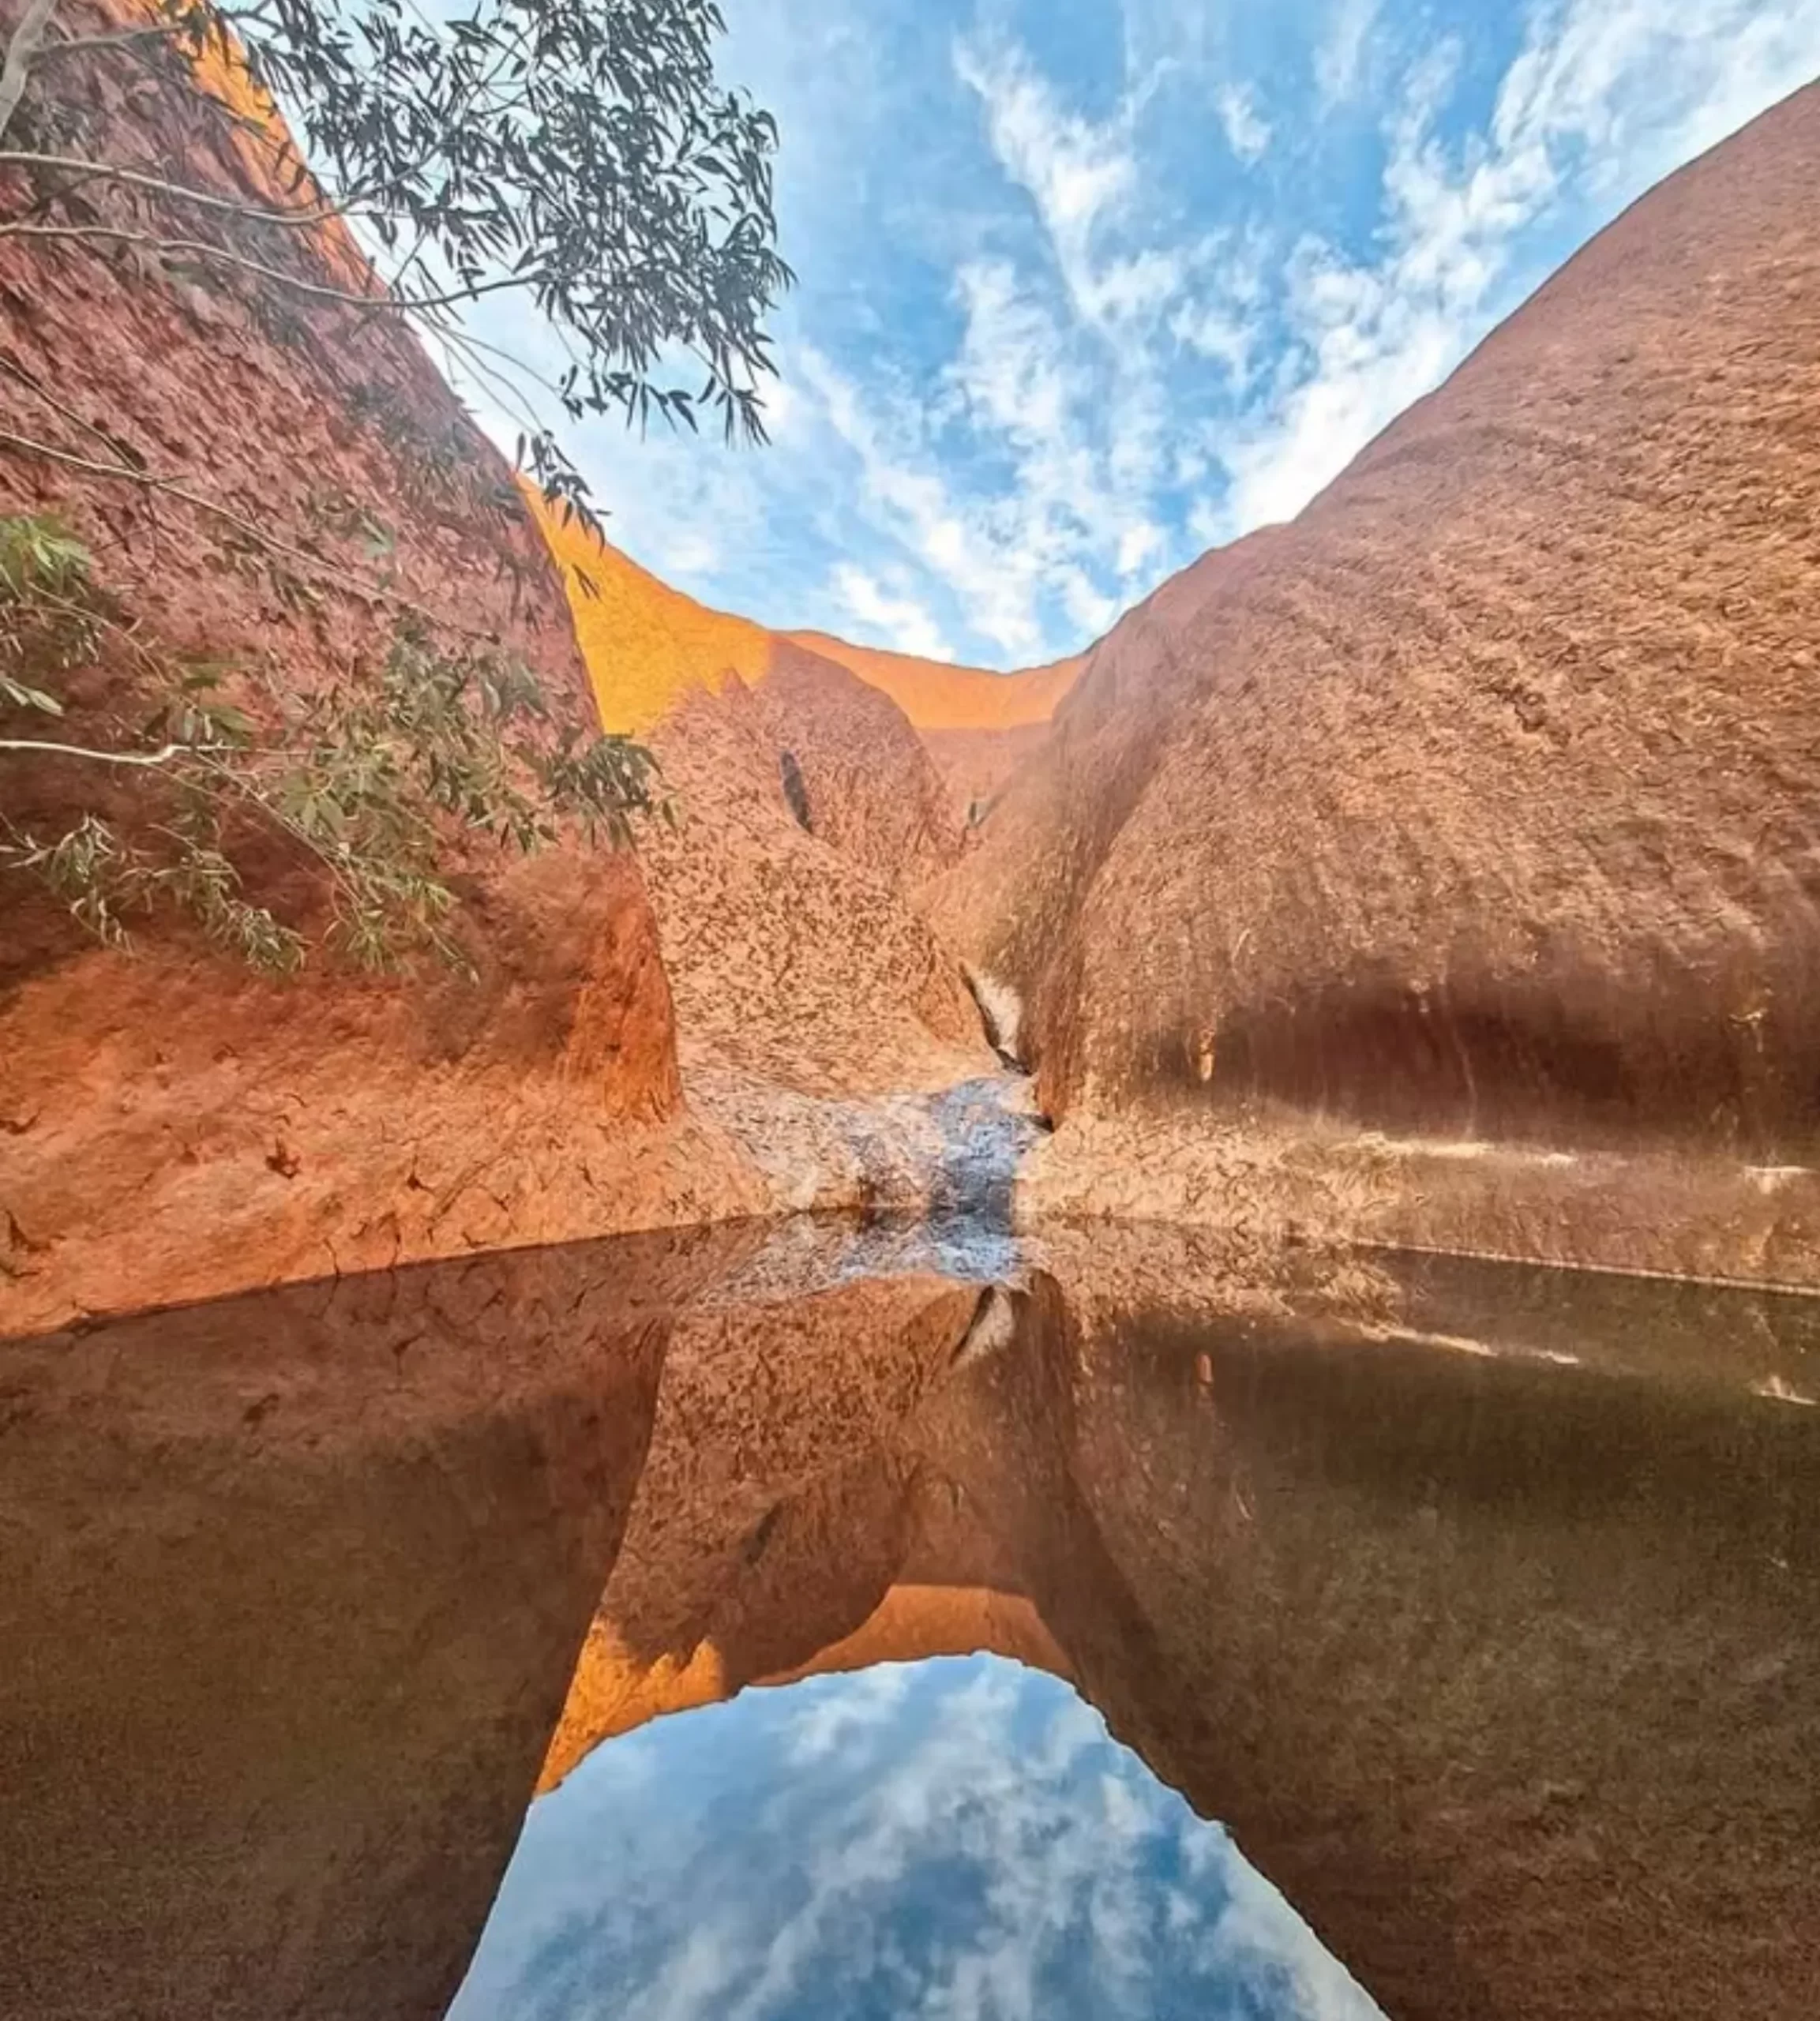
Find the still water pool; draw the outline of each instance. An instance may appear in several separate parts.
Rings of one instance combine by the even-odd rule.
[[[1814,2021],[1820,1985],[1820,1303],[1504,1268],[1297,1252],[1259,1264],[1194,1235],[1090,1228],[993,1239],[797,1224],[475,1256],[0,1343],[0,2013],[9,2021],[794,2021],[809,2015],[1183,2021]]]

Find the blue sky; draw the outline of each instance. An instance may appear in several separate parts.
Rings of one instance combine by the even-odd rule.
[[[778,114],[782,242],[801,283],[780,317],[773,446],[756,452],[592,426],[571,439],[622,546],[672,582],[775,625],[820,625],[872,643],[1010,667],[1075,651],[1205,548],[1293,512],[1592,233],[1651,183],[1820,71],[1820,0],[725,0],[731,27],[722,70]],[[477,326],[523,347],[533,339],[505,312]]]
[[[890,2021],[910,2014],[939,2021],[1382,2021],[1379,2011],[1227,1837],[1154,1779],[1066,1684],[994,1658],[895,1665],[745,1695],[729,1704],[662,1720],[599,1748],[557,1790],[535,1804],[451,2021]]]

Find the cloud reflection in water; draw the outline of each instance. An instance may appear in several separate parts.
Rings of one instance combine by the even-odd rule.
[[[642,2021],[805,2021],[808,2016],[975,2021],[1129,2016],[1166,2021],[1371,2021],[1379,2011],[1225,1836],[1154,1779],[1065,1683],[995,1658],[943,1659],[811,1681],[669,1719],[602,1746],[533,1810],[451,2021],[578,2021],[629,2015]]]

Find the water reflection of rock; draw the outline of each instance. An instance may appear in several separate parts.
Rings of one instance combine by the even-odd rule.
[[[271,2021],[438,2016],[458,1984],[506,1863],[644,1462],[666,1340],[677,1307],[751,1243],[740,1235],[500,1255],[284,1290],[0,1348],[0,2013],[43,2021]]]
[[[1640,1283],[1493,1284],[1432,1264],[1375,1289],[1375,1313],[1293,1318],[1258,1285],[1222,1319],[1148,1298],[1066,1297],[1052,1277],[1018,1297],[1018,1336],[1000,1352],[940,1367],[962,1313],[933,1288],[891,1294],[910,1353],[886,1420],[854,1407],[836,1309],[802,1326],[793,1385],[771,1388],[763,1408],[784,1412],[756,1442],[734,1411],[722,1446],[711,1396],[737,1390],[742,1348],[715,1371],[673,1358],[640,1498],[546,1774],[559,1775],[601,1734],[666,1709],[666,1678],[689,1680],[676,1704],[855,1660],[983,1647],[1065,1670],[1157,1772],[1218,1818],[1398,2019],[1808,2013],[1820,1949],[1807,1908],[1820,1884],[1820,1416],[1777,1399],[1812,1382],[1814,1320],[1804,1301],[1743,1300]]]
[[[1221,1819],[1386,2008],[1398,2018],[1808,2013],[1820,1969],[1811,1906],[1820,1878],[1820,1552],[1816,1550],[1820,1430],[1810,1413],[1736,1393],[1693,1396],[1570,1369],[1413,1346],[1323,1344],[1255,1322],[1218,1329],[1134,1314],[1087,1334],[1048,1292],[1033,1303],[1026,1351],[993,1364],[926,1429],[1007,1549],[1088,1695],[1158,1772]]]
[[[1779,1399],[1820,1392],[1808,1303],[1294,1253],[1269,1258],[1192,1238],[1047,1230],[1009,1293],[925,1273],[861,1278],[851,1232],[816,1257],[751,1232],[501,1257],[304,1288],[0,1349],[0,1522],[12,1539],[0,1577],[0,1714],[1,1980],[34,2015],[437,2015],[467,1960],[531,1794],[607,1735],[757,1682],[981,1647],[1068,1674],[1155,1771],[1219,1819],[1395,2019],[1807,2014],[1820,1965],[1809,1910],[1820,1880],[1820,1414]]]

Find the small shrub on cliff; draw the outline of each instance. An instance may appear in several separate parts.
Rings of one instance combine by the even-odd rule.
[[[36,876],[104,943],[125,944],[130,919],[168,906],[259,969],[287,973],[304,962],[312,924],[326,943],[366,968],[389,968],[415,948],[462,959],[448,928],[456,897],[447,871],[462,836],[480,835],[512,852],[541,849],[570,823],[592,838],[626,842],[633,817],[661,807],[650,754],[622,737],[591,736],[556,721],[536,679],[521,662],[493,651],[441,647],[419,620],[402,620],[381,663],[311,694],[286,689],[268,675],[181,659],[152,648],[98,585],[88,552],[53,519],[0,517],[0,870]],[[309,870],[293,919],[246,895],[238,861],[250,853]],[[74,708],[81,728],[63,733],[70,684],[105,653],[124,663],[123,700]],[[5,764],[32,759],[37,784],[59,774],[56,818],[31,817],[8,792]]]

